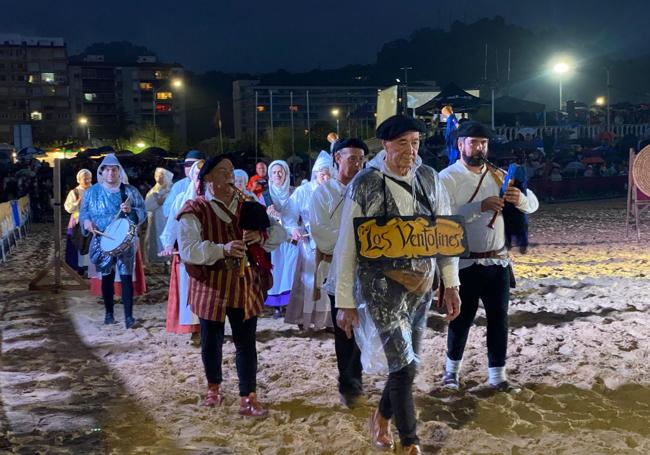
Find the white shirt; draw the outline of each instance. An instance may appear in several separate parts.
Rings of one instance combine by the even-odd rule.
[[[494,211],[481,212],[481,202],[489,196],[498,196],[501,188],[489,172],[485,177],[478,192],[472,201],[468,203],[480,180],[485,167],[481,169],[481,174],[473,173],[465,165],[459,160],[439,173],[440,179],[448,193],[453,213],[461,215],[465,218],[465,225],[470,252],[480,252],[495,251],[503,249],[505,245],[505,234],[503,216],[498,216],[494,224],[494,230],[487,227],[493,216]],[[534,193],[528,188],[527,195],[521,194],[520,202],[515,206],[524,213],[533,213],[538,209],[539,203]],[[483,265],[499,265],[508,266],[509,260],[491,259],[461,259],[459,265],[461,269],[476,263]]]
[[[311,234],[318,248],[322,253],[329,254],[333,254],[338,237],[344,200],[347,186],[335,179],[331,179],[316,188],[312,195],[309,220],[311,229]],[[336,268],[333,263],[329,264],[325,262],[321,262],[317,276],[321,275],[327,278],[324,288],[328,293],[333,295],[335,291],[336,276],[335,272]],[[320,282],[315,284],[320,285]]]
[[[163,213],[165,217],[169,217],[171,211],[172,205],[176,198],[178,194],[183,194],[186,190],[190,183],[190,178],[186,177],[173,184],[173,185],[167,197],[164,202],[163,207]]]
[[[180,218],[178,226],[178,234],[179,252],[181,260],[186,263],[201,265],[212,265],[219,260],[224,259],[224,245],[202,239],[202,226],[198,218],[192,214],[185,214]],[[261,245],[265,251],[269,252],[277,248],[282,242],[286,240],[286,234],[279,223],[270,217],[271,225],[267,231],[268,239]],[[211,201],[210,206],[218,218],[227,223],[232,221],[229,215],[224,211],[213,201],[217,198],[207,197]],[[232,212],[237,210],[238,198],[234,198],[227,207]]]
[[[339,236],[335,249],[333,262],[335,273],[339,278],[336,283],[336,308],[356,309],[353,293],[353,285],[356,278],[357,254],[353,222],[354,218],[366,216],[362,213],[361,207],[352,199],[346,197],[342,210]],[[401,216],[413,216],[415,203],[412,194],[390,179],[386,179],[387,190],[391,192]],[[436,259],[444,282],[447,287],[459,286],[458,267],[458,257],[442,257]],[[385,165],[383,158],[385,153],[380,152],[369,164],[386,174],[396,179],[411,183],[413,179],[415,168],[406,176],[399,176],[390,171]],[[436,215],[450,215],[449,204],[444,187],[438,178],[436,182]],[[417,166],[421,163],[418,156]]]

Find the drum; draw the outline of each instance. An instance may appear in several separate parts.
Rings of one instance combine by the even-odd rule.
[[[102,252],[110,256],[116,256],[126,250],[133,245],[137,235],[137,226],[127,218],[118,218],[109,224],[100,238],[100,248]]]

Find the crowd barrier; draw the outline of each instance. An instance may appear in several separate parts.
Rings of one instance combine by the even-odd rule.
[[[0,246],[0,250],[2,261],[6,262],[7,256],[17,245],[17,240],[27,235],[28,224],[30,223],[31,215],[30,200],[28,195],[17,200],[13,200],[5,203],[0,203],[0,235],[1,239]]]
[[[534,178],[529,180],[529,186],[535,193],[538,199],[545,201],[555,201],[571,199],[590,199],[604,197],[608,197],[623,196],[626,192],[628,176],[611,176],[609,177],[584,177],[564,178],[560,181],[555,181],[545,178]]]

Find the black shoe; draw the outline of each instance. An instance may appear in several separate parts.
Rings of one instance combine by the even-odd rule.
[[[134,328],[138,328],[139,327],[139,323],[138,322],[135,318],[131,317],[129,317],[125,319],[125,325],[126,329]]]
[[[511,394],[517,394],[521,392],[521,388],[514,384],[513,384],[506,380],[499,383],[495,385],[490,384],[491,389],[497,392],[503,392]]]
[[[348,407],[349,409],[353,409],[361,406],[366,403],[366,399],[363,393],[357,393],[340,393],[340,401],[342,405]]]
[[[112,313],[106,313],[104,321],[104,325],[111,325],[116,323],[114,319],[114,317]]]
[[[528,247],[526,246],[520,246],[519,249],[521,254],[527,254],[527,251]]]
[[[458,373],[455,373],[445,372],[442,379],[443,387],[450,390],[459,390],[459,377]]]

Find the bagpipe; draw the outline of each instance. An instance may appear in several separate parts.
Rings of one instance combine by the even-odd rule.
[[[243,231],[260,231],[263,239],[269,238],[266,231],[271,225],[270,220],[266,212],[266,208],[252,197],[247,195],[233,184],[230,184],[236,193],[241,200],[241,205],[236,220],[237,235],[243,240]],[[267,253],[258,242],[246,246],[246,255],[250,264],[258,268],[264,280],[270,277],[271,285],[265,288],[265,290],[269,289],[272,285],[272,275],[271,273],[272,265]],[[245,274],[246,258],[242,258],[240,265],[239,276],[243,278]]]
[[[499,197],[504,198],[507,188],[511,186],[517,187],[523,194],[526,194],[526,182],[516,179],[520,167],[515,163],[510,164],[507,173],[483,156],[482,160],[487,167],[489,171],[495,179],[500,185]],[[516,234],[525,229],[526,220],[526,216],[510,202],[505,202],[503,210],[500,212],[495,212],[487,226],[494,230],[494,225],[499,214],[503,214],[506,231],[511,232]]]

